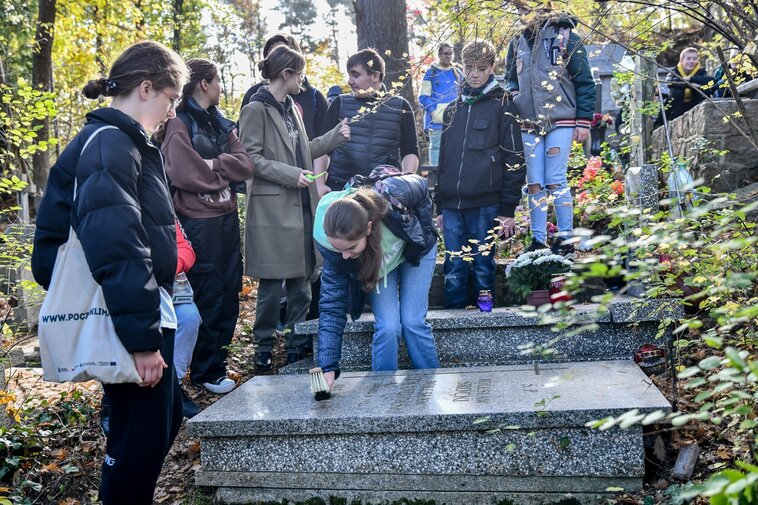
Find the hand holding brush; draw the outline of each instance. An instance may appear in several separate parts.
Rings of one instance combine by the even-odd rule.
[[[310,387],[316,401],[320,401],[328,399],[331,397],[331,386],[328,382],[323,371],[320,367],[309,369],[310,379],[311,377]],[[333,371],[329,374],[333,376]],[[333,383],[333,378],[331,382]]]

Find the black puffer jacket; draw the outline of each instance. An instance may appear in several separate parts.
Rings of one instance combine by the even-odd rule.
[[[338,115],[341,120],[347,117],[350,122],[351,134],[350,141],[340,146],[331,153],[329,167],[329,185],[333,188],[339,188],[354,175],[368,176],[377,165],[400,166],[401,157],[400,150],[404,109],[404,98],[397,96],[392,96],[378,102],[372,97],[359,98],[347,93],[339,96],[340,109]],[[370,112],[360,112],[365,108]]]
[[[174,214],[160,151],[149,142],[142,127],[129,116],[113,108],[102,108],[87,115],[87,124],[72,141],[52,168],[46,191],[38,212],[32,260],[32,269],[37,282],[48,289],[58,249],[67,240],[70,224],[74,227],[81,242],[93,277],[100,284],[118,335],[128,352],[157,350],[161,345],[159,285],[171,293],[177,262],[177,253]],[[99,128],[111,125],[117,127],[100,131],[83,152],[82,148],[90,136]],[[75,175],[78,185],[76,201],[72,203]]]

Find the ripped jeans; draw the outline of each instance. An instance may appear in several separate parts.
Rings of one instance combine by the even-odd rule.
[[[527,168],[527,186],[524,191],[528,196],[528,201],[532,234],[534,239],[544,244],[547,244],[547,213],[549,200],[553,202],[560,237],[569,238],[573,233],[573,200],[567,180],[567,167],[575,129],[563,127],[554,129],[543,136],[528,132],[522,132],[522,137]],[[529,185],[539,185],[538,191],[534,192],[529,189]]]

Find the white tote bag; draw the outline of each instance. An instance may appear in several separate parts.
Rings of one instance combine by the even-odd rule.
[[[127,352],[117,335],[100,286],[92,277],[82,246],[73,228],[71,228],[68,241],[59,248],[48,291],[40,311],[38,332],[44,380],[54,382],[73,382],[95,380],[105,383],[141,383],[132,355]],[[85,143],[82,152],[99,132],[109,127],[104,127],[95,131]]]

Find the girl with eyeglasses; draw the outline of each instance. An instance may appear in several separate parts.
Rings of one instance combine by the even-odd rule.
[[[173,200],[177,215],[197,256],[195,264],[186,274],[194,293],[194,300],[202,319],[194,351],[180,329],[180,356],[185,364],[191,356],[190,377],[193,382],[216,394],[229,393],[237,383],[227,376],[226,360],[239,313],[239,293],[242,281],[242,264],[236,186],[253,176],[253,163],[236,135],[234,122],[226,118],[219,109],[222,88],[217,64],[205,59],[191,59],[186,61],[191,73],[190,80],[184,87],[175,118],[167,122],[161,146],[166,162],[166,170],[174,191]],[[189,397],[183,392],[187,414],[197,410]]]
[[[73,227],[80,241],[93,278],[100,285],[118,337],[127,351],[132,354],[141,383],[103,384],[111,412],[100,486],[100,499],[104,505],[150,505],[163,461],[178,431],[182,419],[181,400],[173,365],[173,353],[176,319],[170,296],[177,264],[177,244],[175,220],[161,154],[148,135],[175,114],[174,105],[188,76],[185,64],[177,54],[159,43],[148,41],[132,45],[117,58],[107,78],[91,80],[82,91],[87,98],[112,97],[111,105],[88,113],[86,124],[69,144],[50,171],[48,183],[37,216],[32,265],[35,280],[47,290],[49,286],[59,247],[68,240],[69,228]]]

